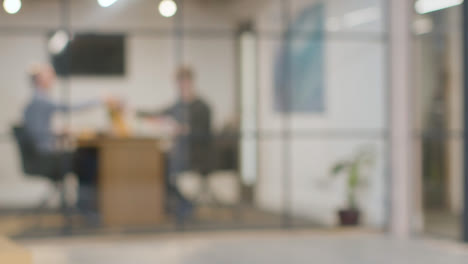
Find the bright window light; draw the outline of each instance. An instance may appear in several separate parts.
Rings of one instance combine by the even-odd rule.
[[[102,7],[108,7],[112,5],[116,2],[118,1],[116,0],[98,0],[98,4]]]
[[[160,2],[159,7],[159,11],[162,16],[167,17],[172,17],[177,11],[177,7],[176,3],[172,0],[164,0]]]
[[[416,12],[420,14],[424,14],[444,9],[448,8],[462,4],[465,0],[418,0],[415,4],[415,8]]]
[[[3,6],[5,11],[10,14],[16,14],[21,9],[22,5],[21,0],[4,0],[3,2]]]

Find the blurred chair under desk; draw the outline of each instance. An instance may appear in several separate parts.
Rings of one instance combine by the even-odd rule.
[[[206,206],[225,207],[231,207],[239,205],[241,201],[241,188],[240,177],[238,171],[238,136],[221,131],[215,135],[211,150],[213,153],[208,154],[212,163],[209,170],[191,170],[180,175],[178,182],[183,193],[197,204]]]
[[[24,127],[20,125],[16,125],[12,129],[18,148],[23,172],[28,176],[38,176],[46,178],[52,182],[57,192],[51,192],[49,196],[44,197],[37,209],[39,212],[48,208],[49,202],[58,191],[60,199],[60,211],[65,218],[66,222],[66,228],[70,227],[69,210],[71,209],[67,203],[66,198],[67,196],[64,181],[65,177],[69,172],[63,169],[62,163],[67,161],[61,159],[63,158],[58,155],[42,155],[38,153],[32,141],[29,137]]]
[[[241,202],[240,196],[241,192],[238,177],[238,172],[225,170],[226,171],[214,171],[206,175],[202,175],[194,171],[190,171],[183,173],[179,176],[178,183],[179,188],[185,196],[199,205],[210,206],[234,206]]]

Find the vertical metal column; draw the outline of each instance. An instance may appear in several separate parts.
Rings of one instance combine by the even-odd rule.
[[[409,237],[411,232],[411,212],[412,208],[411,189],[413,180],[412,161],[413,157],[412,152],[412,118],[413,112],[411,98],[411,88],[412,70],[411,63],[412,59],[411,46],[411,33],[412,1],[404,0],[389,0],[390,14],[390,68],[390,118],[391,172],[391,211],[390,228],[392,235],[398,238],[404,239]]]
[[[72,52],[67,52],[65,58],[65,75],[63,79],[62,94],[62,99],[64,103],[68,105],[71,104],[71,89],[70,78],[72,67]],[[71,20],[71,0],[61,0],[61,24],[62,30],[64,30],[68,36],[71,42],[72,37]],[[65,119],[65,128],[70,131],[71,125],[71,113],[67,111]]]
[[[72,65],[72,52],[67,52],[65,59],[65,76],[63,81],[62,92],[61,96],[64,104],[69,105],[71,104],[71,85],[70,80]],[[71,0],[61,0],[61,18],[62,28],[68,36],[70,42],[72,38],[71,19]],[[63,185],[60,189],[61,209],[63,214],[65,218],[65,223],[62,230],[64,234],[70,234],[72,227],[72,217],[69,210],[66,200],[65,193]],[[67,131],[71,131],[71,124],[72,120],[70,110],[65,113],[64,127]],[[66,157],[62,155],[61,160],[62,165],[64,168],[68,165],[67,162]],[[62,151],[64,147],[62,144]]]
[[[175,54],[174,52],[175,60],[175,66],[177,67],[183,64],[184,62],[184,0],[176,0],[177,5],[178,9],[177,13],[174,18],[174,28]]]
[[[290,54],[291,46],[291,34],[288,29],[290,22],[291,0],[282,0],[281,4],[283,27],[282,41],[285,46],[286,57],[285,62],[285,78],[284,82],[285,98],[283,98],[284,107],[281,138],[282,140],[282,167],[283,189],[283,213],[282,226],[289,229],[292,225],[291,217],[292,205],[292,175],[291,164],[292,160],[291,141],[291,113],[292,109],[291,104],[291,98],[293,98],[290,93],[294,92],[291,86],[291,52]]]
[[[178,8],[177,12],[174,18],[174,40],[175,44],[174,51],[175,67],[177,68],[184,64],[184,59],[184,9],[183,11],[184,0],[175,0]],[[181,159],[188,160],[187,156],[189,156],[189,151],[191,150],[186,149],[186,152],[181,155],[186,155],[186,158],[178,157],[173,157],[169,158],[169,165],[171,168],[176,161],[173,159]],[[175,226],[176,230],[185,231],[186,227],[186,221],[176,221]],[[185,114],[188,114],[189,108],[185,105],[184,110]]]
[[[464,197],[464,209],[462,222],[463,228],[463,241],[468,243],[468,142],[467,137],[468,133],[468,66],[468,15],[468,3],[464,2],[462,10],[463,10],[463,47],[464,55],[463,59],[464,65],[463,64],[464,82],[464,96],[463,100],[464,110],[464,130],[463,134],[464,144]]]

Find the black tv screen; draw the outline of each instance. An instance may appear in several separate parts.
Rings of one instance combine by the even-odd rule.
[[[120,76],[125,74],[125,35],[119,35],[84,34],[76,34],[63,51],[57,54],[51,54],[52,63],[56,71],[59,76],[78,75],[86,76],[90,75],[99,76]]]

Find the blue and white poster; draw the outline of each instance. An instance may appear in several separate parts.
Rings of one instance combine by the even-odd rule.
[[[279,112],[288,113],[323,113],[325,109],[324,72],[325,12],[325,8],[323,4],[316,4],[307,7],[300,12],[287,28],[286,36],[281,44],[280,50],[275,62],[274,76],[275,80],[274,94],[275,110]]]

